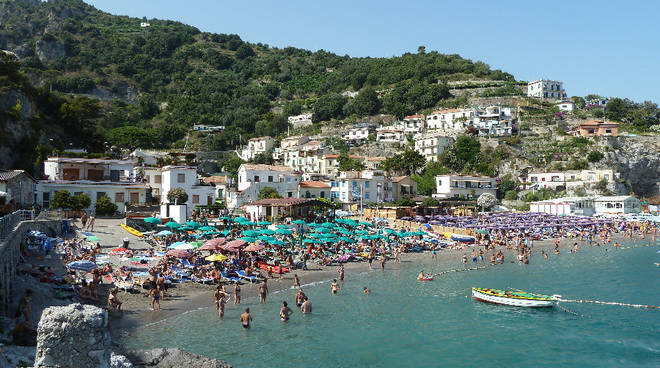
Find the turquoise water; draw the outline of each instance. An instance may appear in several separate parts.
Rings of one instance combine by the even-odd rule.
[[[578,254],[563,253],[546,261],[538,254],[533,255],[531,264],[526,266],[510,263],[482,270],[446,274],[431,282],[416,282],[418,266],[396,271],[376,271],[349,275],[338,295],[330,295],[330,284],[326,282],[303,288],[313,304],[313,314],[305,316],[296,311],[288,323],[282,323],[278,316],[281,300],[293,303],[294,290],[270,294],[267,305],[246,303],[239,309],[229,305],[223,321],[219,322],[214,308],[199,310],[138,330],[122,342],[134,348],[177,347],[193,352],[222,359],[238,368],[271,366],[288,367],[381,367],[476,366],[539,367],[575,366],[579,367],[660,367],[660,311],[601,305],[568,303],[562,304],[570,313],[553,308],[539,310],[500,306],[475,301],[468,297],[472,286],[499,288],[515,288],[546,294],[562,294],[565,298],[586,299],[660,305],[660,268],[652,263],[660,261],[659,246],[605,252],[603,248],[581,248]],[[239,316],[245,306],[250,306],[254,320],[252,330],[246,331],[240,327]],[[436,271],[457,267],[454,261],[436,265]],[[372,295],[363,295],[363,285],[371,287]]]

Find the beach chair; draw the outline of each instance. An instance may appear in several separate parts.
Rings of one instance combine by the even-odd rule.
[[[243,270],[236,271],[237,274],[240,278],[245,279],[251,282],[252,283],[258,282],[259,280],[260,279],[256,276],[248,276],[246,275],[244,270]]]
[[[235,283],[239,283],[243,280],[239,277],[236,277],[228,275],[225,271],[221,272],[222,279],[225,281],[227,281]]]
[[[188,260],[184,258],[184,259],[181,260],[181,263],[185,266],[183,267],[190,268],[194,268],[195,266],[191,264]]]

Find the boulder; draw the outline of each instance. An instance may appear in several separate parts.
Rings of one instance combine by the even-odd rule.
[[[61,307],[48,307],[43,313],[38,325],[37,349],[34,367],[64,367],[77,368],[110,367],[111,349],[111,340],[108,328],[108,318],[107,311],[94,306],[76,303]]]
[[[199,368],[231,368],[231,366],[225,362],[190,353],[174,348],[157,348],[159,349],[129,351],[126,355],[135,367],[174,368],[192,367]]]

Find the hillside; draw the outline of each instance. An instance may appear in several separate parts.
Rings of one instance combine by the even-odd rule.
[[[339,119],[351,115],[360,116],[380,112],[401,116],[434,106],[450,96],[447,82],[458,80],[495,80],[514,83],[513,75],[497,70],[491,70],[487,64],[464,59],[459,56],[427,52],[421,46],[417,53],[388,58],[356,58],[336,55],[322,50],[315,52],[289,47],[281,49],[243,42],[237,35],[203,33],[194,27],[172,21],[132,18],[104,13],[79,0],[63,0],[44,2],[36,0],[0,1],[0,48],[15,52],[22,61],[22,69],[35,87],[45,86],[57,95],[84,95],[102,100],[103,112],[94,121],[93,133],[85,137],[84,143],[88,149],[98,150],[107,140],[110,144],[155,147],[167,147],[181,143],[187,129],[196,123],[226,126],[226,131],[205,142],[207,148],[220,150],[232,148],[242,139],[258,134],[276,135],[287,130],[286,115],[313,109],[317,120]],[[358,98],[350,100],[339,93],[349,91],[362,91]],[[150,27],[141,27],[140,22],[148,22]]]

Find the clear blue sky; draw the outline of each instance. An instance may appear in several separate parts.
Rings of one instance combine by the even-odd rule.
[[[243,40],[255,43],[260,42],[279,47],[291,46],[313,50],[324,49],[341,55],[385,57],[415,51],[420,44],[428,49],[483,61],[495,69],[501,69],[521,80],[548,78],[562,80],[569,95],[600,94],[606,96],[628,97],[636,101],[660,101],[660,32],[657,19],[660,9],[660,1],[598,1],[584,0],[559,2],[549,1],[485,1],[453,0],[387,1],[357,0],[313,1],[288,0],[276,1],[246,0],[235,1],[207,0],[84,0],[100,9],[114,14],[182,21],[207,32],[238,34]]]

